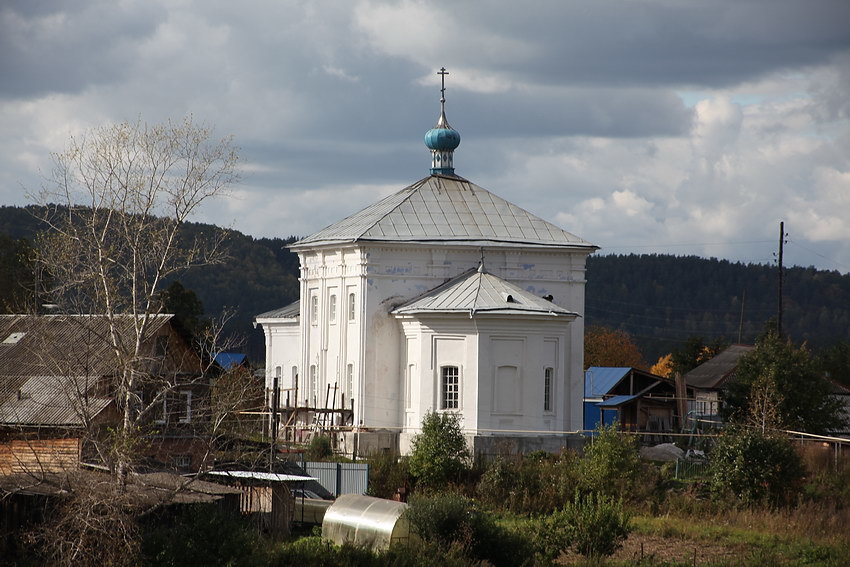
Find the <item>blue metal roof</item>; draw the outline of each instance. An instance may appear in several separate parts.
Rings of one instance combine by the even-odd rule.
[[[621,395],[619,396],[615,396],[601,402],[597,403],[597,407],[604,408],[609,408],[618,407],[626,403],[639,397],[638,395]]]
[[[606,394],[631,371],[631,367],[594,367],[587,368],[585,375],[585,398],[600,397]]]
[[[248,360],[246,354],[222,352],[215,355],[215,361],[222,369],[228,370],[236,366],[243,364]]]

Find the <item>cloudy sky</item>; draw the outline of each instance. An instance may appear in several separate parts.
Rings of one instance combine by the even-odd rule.
[[[850,3],[846,0],[592,0],[512,1],[228,0],[2,0],[0,10],[0,204],[24,205],[51,167],[50,153],[63,150],[70,136],[109,122],[192,117],[237,140],[244,174],[232,197],[205,208],[196,220],[222,224],[256,236],[307,235],[428,174],[430,156],[421,139],[438,117],[440,66],[447,67],[447,116],[463,138],[454,158],[457,173],[613,253],[695,254],[752,262],[771,263],[778,244],[779,221],[787,223],[786,263],[850,272]]]

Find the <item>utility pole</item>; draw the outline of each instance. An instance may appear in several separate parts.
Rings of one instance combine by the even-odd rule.
[[[779,282],[778,283],[778,305],[777,328],[777,333],[779,337],[782,337],[783,295],[783,249],[786,235],[784,231],[784,220],[780,224],[780,232],[778,256]]]

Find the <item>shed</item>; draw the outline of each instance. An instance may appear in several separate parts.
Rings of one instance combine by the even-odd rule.
[[[358,546],[368,547],[375,550],[388,548],[392,543],[409,541],[410,535],[409,523],[403,513],[407,508],[407,504],[390,500],[355,494],[346,494],[340,496],[326,511],[322,525],[322,537],[338,545],[348,542]]]

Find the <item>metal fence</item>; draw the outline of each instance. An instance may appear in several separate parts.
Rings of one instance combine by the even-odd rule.
[[[368,488],[369,468],[368,464],[358,463],[312,462],[304,462],[304,468],[307,474],[316,478],[321,485],[335,496],[343,494],[365,494]]]

